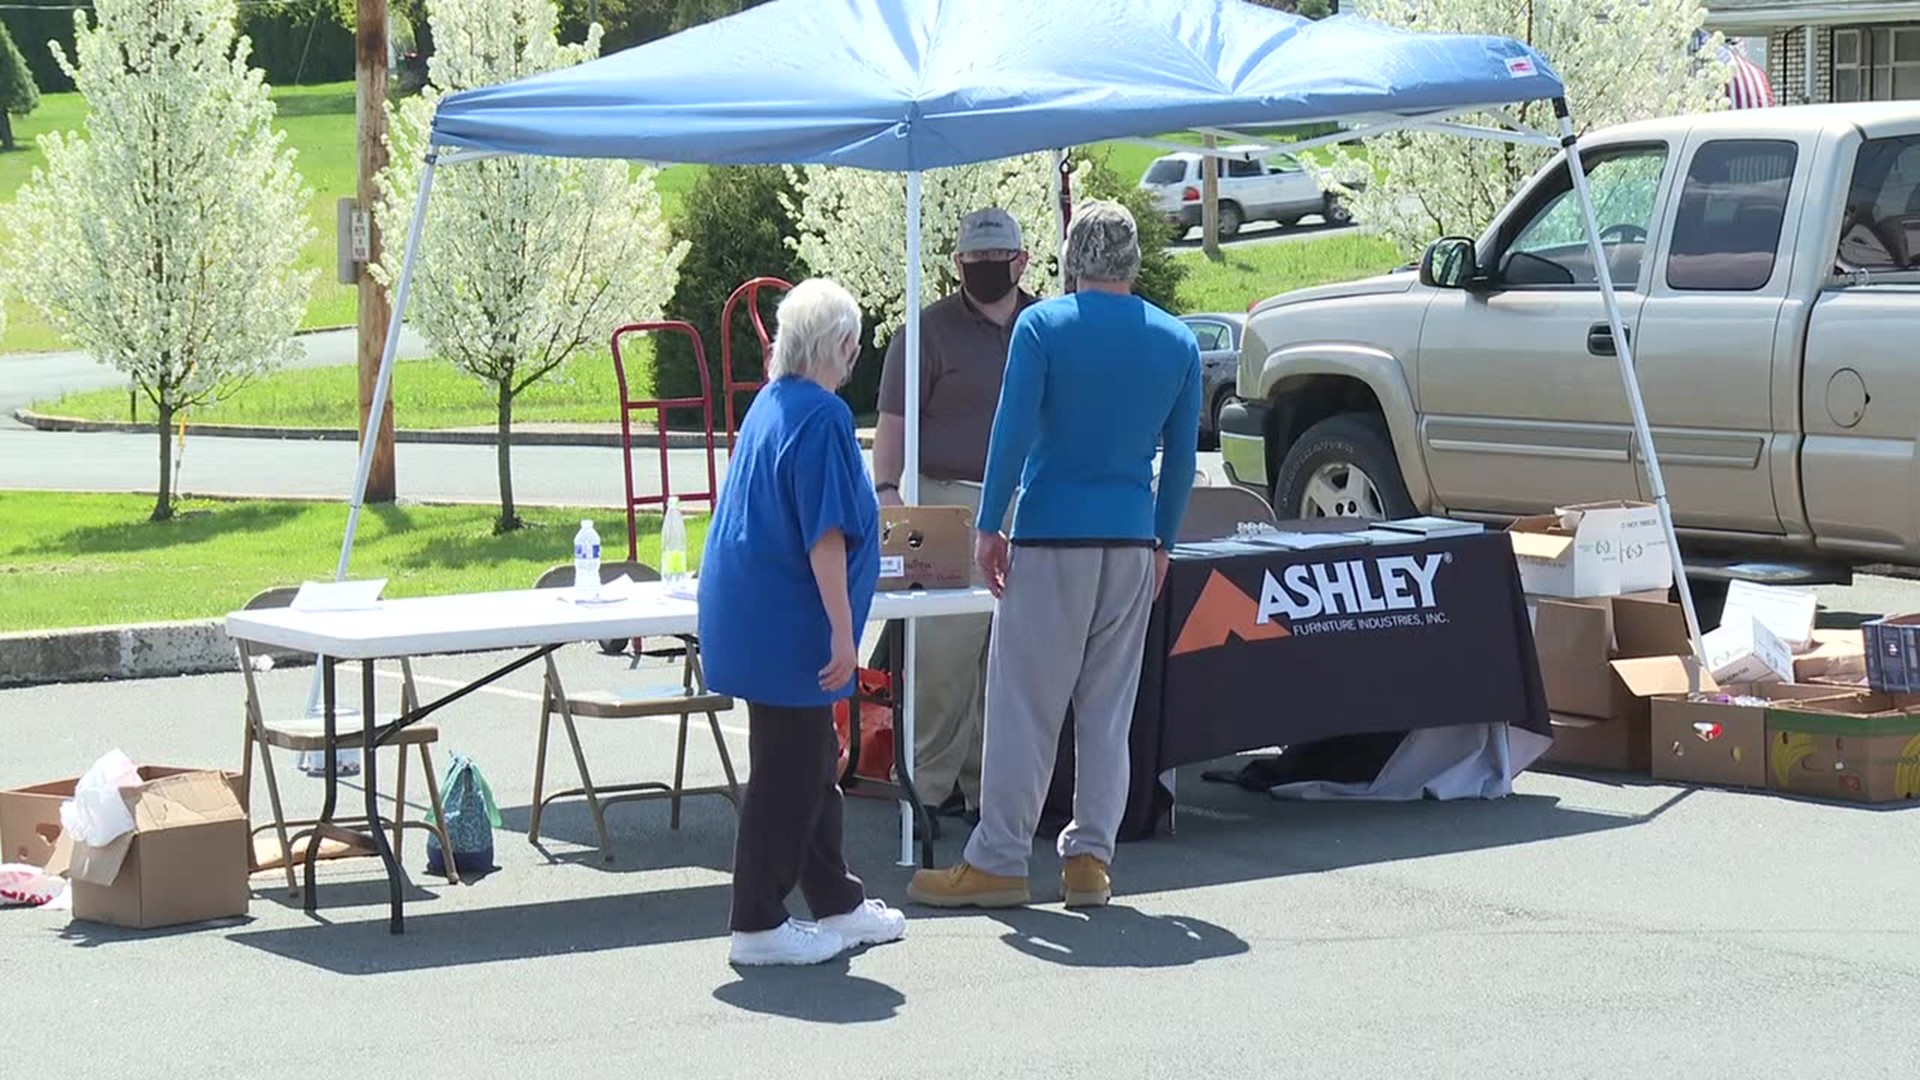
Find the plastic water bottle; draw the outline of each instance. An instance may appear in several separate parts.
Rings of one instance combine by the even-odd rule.
[[[684,581],[687,577],[687,532],[677,497],[671,497],[668,501],[663,520],[661,536],[661,570],[664,580],[670,584]]]
[[[573,540],[574,560],[574,576],[573,591],[576,599],[591,599],[598,595],[601,585],[600,569],[601,561],[601,541],[591,520],[582,520],[579,530]]]

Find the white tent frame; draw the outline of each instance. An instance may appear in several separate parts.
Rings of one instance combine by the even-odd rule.
[[[1203,133],[1259,144],[1263,151],[1210,152],[1223,158],[1251,158],[1270,149],[1296,153],[1317,147],[1401,131],[1448,134],[1563,150],[1583,219],[1589,251],[1612,333],[1622,383],[1628,398],[1636,441],[1642,455],[1669,553],[1695,656],[1704,663],[1705,654],[1697,613],[1687,585],[1686,572],[1614,282],[1599,233],[1597,218],[1571,117],[1564,98],[1551,99],[1559,130],[1557,136],[1531,128],[1513,115],[1507,103],[1464,107],[1417,115],[1367,114],[1331,119],[1346,126],[1332,134],[1282,145],[1262,143],[1258,134],[1217,127]],[[376,443],[364,433],[378,430],[390,391],[392,372],[437,167],[508,156],[504,153],[454,150],[442,153],[430,148],[425,158],[370,409],[364,427],[346,529],[336,569],[336,581],[347,575]],[[905,356],[919,356],[921,325],[921,171],[906,172],[906,214],[907,218]],[[905,397],[917,405],[905,411],[902,499],[910,506],[919,501],[921,365],[910,363],[905,366]],[[916,713],[912,694],[905,694],[901,733],[908,780],[912,779]],[[903,801],[900,820],[901,866],[913,865],[913,811]],[[916,673],[917,619],[908,619],[903,673],[910,686]],[[1198,147],[1141,136],[1130,141],[1206,153]],[[1500,126],[1492,127],[1462,122],[1471,116],[1491,116]],[[1698,664],[1693,665],[1694,686],[1698,688]]]

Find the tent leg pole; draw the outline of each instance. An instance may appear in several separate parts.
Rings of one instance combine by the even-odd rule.
[[[410,222],[406,249],[393,300],[393,309],[387,329],[382,356],[366,427],[362,434],[361,448],[350,505],[348,522],[336,568],[336,580],[343,580],[347,573],[372,462],[376,441],[370,434],[379,430],[390,392],[393,367],[401,333],[404,314],[415,268],[437,160],[437,156],[429,152],[425,162],[413,214]]]
[[[908,359],[905,368],[904,465],[901,478],[901,494],[906,505],[919,505],[921,401],[920,356],[922,273],[921,233],[922,175],[918,170],[906,174],[906,225],[905,354]],[[906,790],[914,790],[912,783],[916,733],[917,619],[906,620],[902,671],[904,686],[894,688],[902,703],[901,755],[899,759],[905,769]],[[915,866],[913,835],[916,815],[913,808],[902,801],[900,824],[900,866]]]
[[[1635,369],[1631,346],[1609,265],[1599,235],[1597,217],[1565,99],[1555,99],[1554,106],[1572,182],[1583,216],[1587,241],[1615,346],[1615,353],[1633,421],[1636,438],[1669,551],[1674,576],[1695,656],[1702,663],[1706,662],[1701,628],[1688,585],[1683,555],[1679,544],[1670,504]],[[1693,689],[1698,690],[1699,668],[1695,668]]]
[[[347,573],[377,441],[376,437],[390,393],[392,374],[417,257],[438,156],[430,152],[426,158],[414,210],[410,223],[400,276],[396,286],[373,398],[366,423],[361,433],[360,452],[351,496],[348,521],[336,567],[335,581],[344,580]],[[323,659],[316,657],[316,670],[308,701],[308,713],[312,715],[318,706]]]

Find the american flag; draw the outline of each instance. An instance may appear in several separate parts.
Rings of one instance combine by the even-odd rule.
[[[1729,79],[1725,89],[1730,105],[1733,109],[1764,108],[1774,106],[1776,102],[1767,72],[1748,58],[1734,40],[1724,40],[1718,50],[1718,61],[1729,66]],[[1706,45],[1705,32],[1696,32],[1691,46],[1697,51]]]

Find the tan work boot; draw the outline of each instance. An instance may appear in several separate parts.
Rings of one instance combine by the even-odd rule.
[[[952,867],[941,869],[924,869],[916,872],[907,889],[907,896],[913,902],[927,906],[952,908],[961,907],[1001,908],[1021,906],[1031,902],[1027,878],[992,875],[962,862]]]
[[[1108,865],[1092,854],[1078,854],[1068,858],[1063,865],[1061,886],[1064,905],[1070,908],[1107,906],[1112,894]]]

